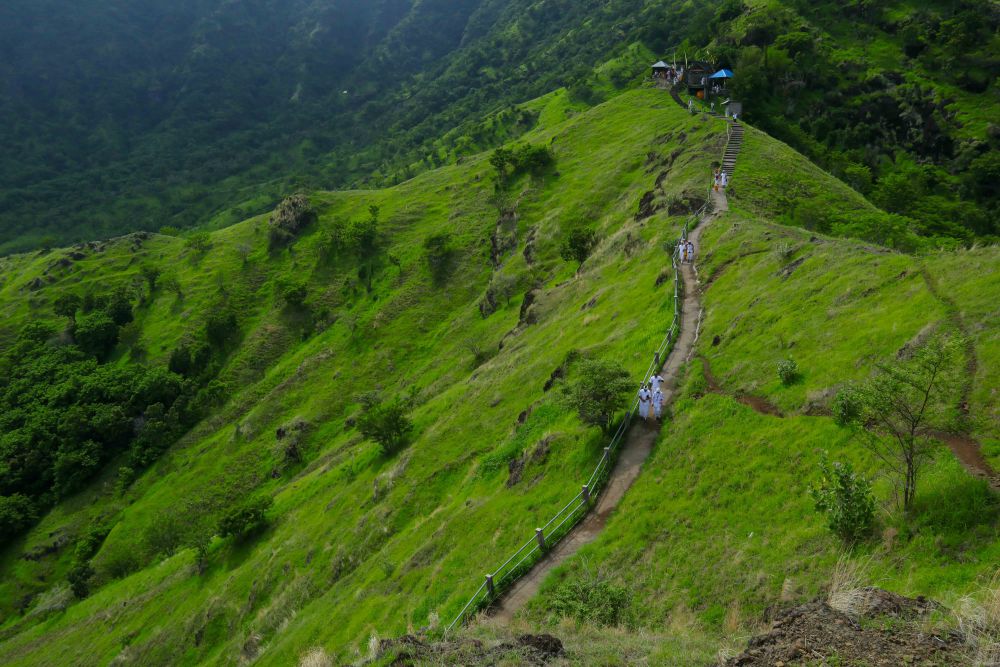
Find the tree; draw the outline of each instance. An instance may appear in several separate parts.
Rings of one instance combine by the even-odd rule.
[[[205,231],[199,231],[191,234],[186,241],[185,245],[193,250],[197,253],[206,253],[212,246],[211,235]]]
[[[903,508],[909,511],[915,497],[921,470],[935,448],[934,428],[942,426],[952,414],[959,381],[956,360],[960,358],[963,343],[959,336],[945,336],[940,334],[933,337],[914,352],[910,358],[877,365],[878,374],[856,389],[853,401],[858,408],[853,419],[849,411],[845,416],[855,428],[862,442],[894,473],[901,488]]]
[[[76,313],[80,308],[82,304],[81,298],[77,295],[69,293],[64,293],[55,299],[53,306],[53,310],[56,314],[67,318],[74,322]]]
[[[820,463],[821,480],[809,490],[817,510],[826,514],[829,528],[847,543],[854,543],[870,535],[874,524],[875,501],[868,480],[857,474],[849,463],[830,462],[825,452]]]
[[[219,522],[218,529],[219,534],[223,537],[231,536],[239,540],[245,539],[255,533],[266,525],[267,521],[266,513],[273,505],[273,498],[269,496],[257,496],[229,509],[222,517]]]
[[[563,260],[570,261],[575,261],[582,265],[599,241],[595,230],[584,228],[580,228],[572,231],[562,245],[560,253]]]
[[[610,431],[615,413],[626,406],[634,388],[630,374],[618,364],[608,360],[598,359],[591,359],[580,362],[576,370],[575,378],[569,386],[565,396],[569,404],[577,410],[580,418],[586,424],[600,427],[606,433]]]
[[[368,395],[362,397],[363,411],[357,422],[358,429],[365,437],[378,443],[383,453],[389,455],[396,453],[408,444],[413,428],[413,424],[407,415],[405,405],[401,399],[386,403],[381,401],[376,397]]]
[[[105,310],[96,310],[79,316],[73,331],[74,338],[81,349],[99,359],[106,357],[118,342],[118,326]]]
[[[34,504],[28,496],[18,493],[6,496],[0,495],[0,536],[4,537],[5,542],[31,524],[37,519],[37,512]]]

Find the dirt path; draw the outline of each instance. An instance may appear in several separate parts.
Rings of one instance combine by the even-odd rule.
[[[542,582],[551,570],[563,563],[581,548],[597,538],[611,514],[640,473],[642,465],[651,452],[661,426],[653,421],[644,424],[638,418],[627,434],[607,487],[600,496],[596,506],[580,523],[505,594],[493,607],[491,616],[505,623],[536,594]],[[679,338],[662,369],[665,402],[669,405],[676,396],[683,366],[691,359],[698,336],[701,314],[701,302],[695,265],[681,264],[681,275],[684,287]],[[714,212],[703,218],[698,227],[688,234],[699,254],[701,250],[700,237],[707,223],[722,211],[729,210],[725,195],[713,193]]]

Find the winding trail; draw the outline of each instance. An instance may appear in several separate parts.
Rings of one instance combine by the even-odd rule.
[[[493,605],[491,612],[493,617],[505,624],[536,594],[545,578],[550,572],[576,553],[580,548],[596,539],[604,527],[609,517],[640,473],[642,465],[651,453],[661,425],[654,421],[644,423],[637,418],[627,435],[607,486],[600,496],[594,509],[564,538],[505,594]],[[681,264],[684,299],[682,303],[679,336],[662,369],[665,404],[670,405],[676,397],[683,368],[691,359],[699,333],[701,314],[701,292],[695,264]],[[713,212],[703,216],[698,226],[689,232],[689,239],[695,244],[696,252],[701,253],[700,237],[707,223],[729,208],[724,193],[713,193]]]

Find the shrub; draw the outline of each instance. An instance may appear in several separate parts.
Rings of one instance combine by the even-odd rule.
[[[223,537],[233,537],[239,540],[245,539],[255,533],[266,525],[267,521],[266,513],[273,505],[273,498],[269,496],[259,496],[250,499],[228,510],[219,521],[218,532]]]
[[[591,229],[582,228],[573,230],[562,244],[560,254],[562,258],[567,261],[575,261],[582,265],[589,256],[598,242],[598,237],[595,231]]]
[[[74,594],[77,598],[86,598],[90,591],[90,582],[95,573],[89,562],[81,562],[73,565],[67,573],[67,579]]]
[[[793,359],[788,358],[778,362],[777,367],[777,373],[783,385],[789,385],[793,383],[798,379],[799,375],[797,364]]]
[[[833,414],[835,422],[842,427],[855,422],[860,418],[863,407],[860,396],[853,387],[846,387],[838,392],[833,403]]]
[[[225,348],[229,343],[233,342],[238,335],[239,331],[239,326],[235,314],[229,310],[222,310],[224,311],[214,313],[209,316],[206,325],[206,336],[210,344],[216,348]]]
[[[826,514],[829,528],[846,542],[851,543],[861,540],[870,535],[874,524],[875,503],[869,482],[863,477],[855,473],[850,463],[830,462],[825,453],[820,463],[821,479],[817,485],[810,489],[810,493],[815,503],[816,510]]]
[[[404,403],[399,399],[389,403],[384,403],[370,397],[362,397],[362,401],[365,405],[362,414],[357,421],[357,426],[359,430],[365,437],[378,443],[383,454],[390,455],[400,451],[408,442],[414,426],[406,414]]]
[[[548,604],[549,609],[560,617],[572,618],[581,623],[587,622],[605,626],[617,626],[631,623],[632,593],[627,587],[616,585],[604,579],[594,576],[586,576],[564,583],[555,590]]]
[[[195,232],[188,237],[185,243],[186,247],[187,247],[198,253],[206,253],[212,246],[211,237],[209,233],[205,231]]]
[[[307,287],[304,283],[289,279],[284,279],[278,282],[278,295],[285,305],[291,308],[300,308],[304,303],[308,295],[308,291]]]
[[[452,244],[452,235],[446,232],[433,235],[425,239],[423,246],[425,260],[433,280],[437,285],[445,282],[450,274],[454,263],[455,250]]]

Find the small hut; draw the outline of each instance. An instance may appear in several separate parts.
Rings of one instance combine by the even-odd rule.
[[[691,93],[694,94],[698,91],[704,91],[708,84],[708,78],[714,70],[712,63],[705,61],[696,61],[689,62],[685,70],[685,81]]]
[[[729,80],[733,78],[733,71],[726,69],[721,69],[707,78],[707,85],[706,94],[710,96],[722,95],[727,93]]]

